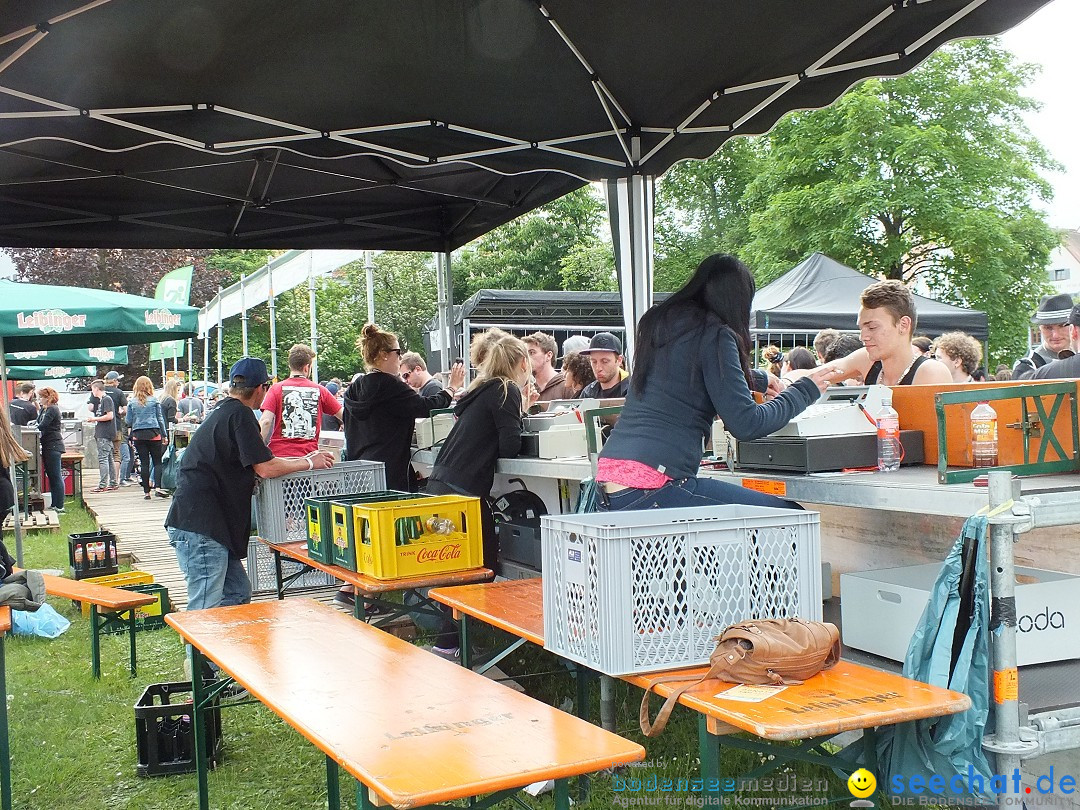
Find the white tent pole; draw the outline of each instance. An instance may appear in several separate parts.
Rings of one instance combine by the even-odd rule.
[[[242,355],[246,356],[249,354],[248,347],[248,315],[245,298],[245,289],[246,275],[242,275],[240,282],[241,325],[242,327]]]
[[[193,356],[193,339],[189,338],[187,339],[188,361],[188,380],[192,380],[194,363]]]
[[[203,397],[206,397],[209,372],[209,326],[203,336],[203,350],[204,354],[203,361]],[[194,396],[195,392],[193,388],[191,392]]]
[[[161,385],[163,388],[166,380],[166,361],[163,355],[160,359],[161,371]]]
[[[453,326],[452,284],[451,269],[451,254],[447,251],[436,255],[438,323],[439,337],[441,352],[441,371],[450,372],[455,347],[452,340],[451,333]]]
[[[270,342],[271,374],[271,378],[278,379],[277,354],[276,311],[272,269],[272,264],[268,263],[266,267],[267,271]]]
[[[219,284],[218,295],[218,321],[217,344],[217,383],[220,390],[222,382],[222,364],[223,342],[222,292],[222,288]]]
[[[309,307],[310,345],[312,351],[316,353],[311,365],[311,379],[318,382],[318,360],[316,304],[315,282],[315,278],[313,266],[313,253],[309,250],[309,273],[308,277]]]
[[[15,467],[14,462],[8,467],[8,472],[15,497],[15,505],[12,512],[16,551],[16,562],[19,567],[23,566],[22,553],[22,539],[21,512]],[[0,407],[8,409],[8,378],[4,342],[4,338],[0,334],[0,384],[2,384],[2,393],[0,393]],[[7,516],[0,515],[0,521],[4,520]]]
[[[629,368],[633,361],[636,326],[641,317],[653,303],[653,205],[654,179],[651,175],[638,175],[605,182],[605,193],[616,261],[616,267],[622,304],[625,333],[624,354]],[[633,155],[639,156],[641,142],[635,137],[632,141]]]
[[[369,323],[375,323],[375,308],[374,281],[373,272],[374,268],[371,251],[365,251],[366,290],[368,314],[367,319]]]

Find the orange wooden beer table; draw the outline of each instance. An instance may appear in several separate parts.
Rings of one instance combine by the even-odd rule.
[[[821,745],[842,732],[863,730],[863,765],[875,772],[875,729],[907,721],[967,711],[972,702],[965,695],[843,660],[837,665],[798,685],[791,685],[759,702],[742,702],[724,698],[721,693],[735,685],[709,680],[683,693],[678,703],[698,713],[700,759],[702,770],[702,793],[720,797],[720,745],[769,753],[771,760],[759,770],[741,776],[753,779],[792,760],[807,761],[850,772],[855,766],[828,753]],[[467,651],[469,618],[477,619],[537,645],[543,645],[542,583],[538,578],[432,589],[430,598],[452,608],[464,631],[460,649]],[[707,671],[707,666],[688,669],[624,676],[620,679],[643,689],[662,677],[685,673],[687,681],[696,680]],[[658,684],[654,691],[666,698],[681,685],[677,682]],[[746,731],[758,739],[747,740],[733,735]],[[796,746],[786,745],[791,741],[802,741]]]
[[[442,615],[421,589],[489,581],[494,575],[490,569],[482,568],[387,580],[374,578],[333,564],[321,562],[310,558],[306,542],[300,541],[278,544],[259,538],[273,551],[278,600],[283,598],[291,583],[310,570],[319,570],[354,586],[357,591],[353,614],[358,618],[367,620],[369,611],[380,611],[371,617],[371,624],[382,626],[401,616],[423,614],[441,617]],[[415,594],[415,600],[411,605],[388,601],[382,596],[399,592]],[[301,563],[301,568],[292,574],[284,575],[281,562],[283,556]]]
[[[326,754],[329,810],[339,810],[338,769],[342,768],[358,781],[356,807],[368,810],[384,803],[396,808],[420,808],[461,799],[486,796],[477,806],[487,807],[537,781],[556,779],[555,802],[557,810],[569,810],[567,779],[644,759],[643,747],[521,694],[310,599],[292,599],[171,614],[165,619],[190,645],[192,672],[201,672],[204,656]],[[207,703],[226,681],[209,686],[197,678],[193,681],[194,739],[202,740]],[[207,761],[204,746],[196,745],[200,810],[209,809]]]

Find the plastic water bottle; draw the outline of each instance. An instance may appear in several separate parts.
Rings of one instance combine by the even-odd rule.
[[[877,466],[879,471],[895,471],[900,467],[901,450],[898,413],[892,407],[892,394],[890,390],[883,394],[882,406],[877,415]]]
[[[995,410],[986,402],[980,402],[972,412],[970,417],[971,427],[971,447],[974,467],[992,467],[998,465],[997,416]]]

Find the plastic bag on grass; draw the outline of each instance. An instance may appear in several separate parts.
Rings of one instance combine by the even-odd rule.
[[[48,638],[56,638],[65,632],[70,626],[70,621],[60,614],[50,604],[42,604],[37,611],[31,612],[12,610],[12,632],[17,635],[33,635]]]

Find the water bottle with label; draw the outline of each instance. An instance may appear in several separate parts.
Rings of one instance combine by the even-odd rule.
[[[899,432],[899,425],[898,414],[892,407],[892,391],[887,389],[882,396],[882,405],[876,418],[877,430],[877,466],[879,471],[894,471],[899,468],[902,453]]]
[[[971,447],[974,467],[991,467],[998,465],[997,418],[996,411],[986,402],[980,402],[971,413]]]

